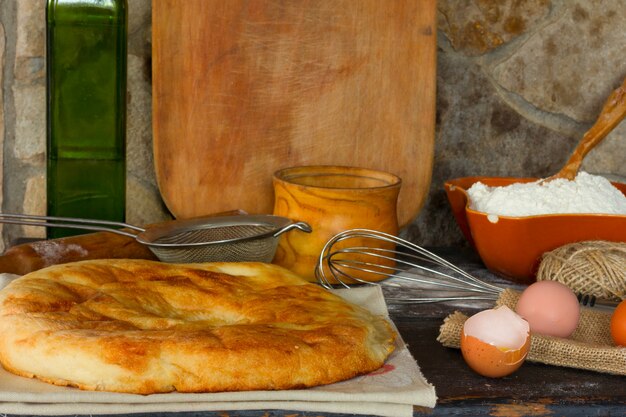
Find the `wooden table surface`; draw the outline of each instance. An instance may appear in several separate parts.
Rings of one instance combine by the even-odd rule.
[[[435,340],[444,317],[455,310],[471,313],[490,306],[489,302],[467,303],[459,305],[433,304],[425,305],[402,305],[391,303],[389,309],[392,318],[427,380],[435,386],[438,399],[435,409],[414,408],[414,416],[514,416],[626,416],[626,377],[526,362],[515,374],[499,379],[492,379],[479,376],[469,369],[463,360],[459,349],[445,348]],[[346,417],[346,414],[304,413],[297,410],[257,410],[253,411],[239,411],[176,413],[173,417],[314,417]],[[502,285],[511,285],[485,270],[472,250],[466,249],[447,249],[436,250],[445,258],[479,278]],[[129,414],[133,417],[151,416],[172,417],[171,413]]]

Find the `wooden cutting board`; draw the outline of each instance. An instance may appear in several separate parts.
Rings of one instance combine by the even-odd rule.
[[[174,216],[186,218],[238,207],[250,213],[271,213],[273,209],[272,175],[278,169],[298,165],[349,165],[388,171],[401,177],[403,182],[398,204],[399,224],[406,225],[417,215],[423,204],[430,184],[434,149],[436,50],[435,0],[300,0],[153,0],[153,110],[154,156],[157,179],[163,199]]]

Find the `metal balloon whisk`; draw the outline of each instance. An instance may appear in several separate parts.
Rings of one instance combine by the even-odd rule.
[[[496,301],[505,288],[482,281],[437,255],[409,241],[379,231],[364,229],[351,229],[338,234],[328,241],[321,252],[315,272],[319,283],[326,288],[332,288],[338,286],[349,287],[356,284],[369,284],[376,285],[380,282],[392,286],[399,287],[401,298],[385,298],[396,303],[427,303],[461,301]],[[620,301],[603,299],[589,294],[577,293],[577,298],[582,306],[612,311]]]
[[[497,300],[504,289],[478,279],[437,255],[413,243],[386,233],[365,229],[351,229],[338,234],[328,241],[321,252],[316,270],[316,276],[320,284],[328,289],[337,286],[349,287],[355,284],[375,284],[383,281],[390,285],[400,285],[397,281],[405,281],[409,283],[406,297],[396,301],[410,303],[428,303],[450,301],[483,300]]]

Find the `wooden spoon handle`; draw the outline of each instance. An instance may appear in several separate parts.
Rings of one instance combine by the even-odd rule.
[[[594,148],[599,143],[622,121],[626,115],[626,78],[622,85],[610,94],[601,112],[593,126],[586,132],[563,168],[555,175],[551,179],[559,178],[574,179],[584,158],[590,150]]]

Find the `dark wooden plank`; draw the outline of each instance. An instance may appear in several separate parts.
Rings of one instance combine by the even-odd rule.
[[[626,401],[626,386],[624,377],[594,372],[527,362],[515,373],[507,377],[496,379],[483,377],[471,371],[465,363],[459,349],[445,348],[436,341],[441,320],[436,318],[395,320],[396,325],[428,381],[435,385],[440,403],[450,403],[472,399],[487,399],[505,402],[514,400],[527,401],[567,402],[575,403],[581,399],[602,403],[621,402]]]
[[[444,417],[478,417],[482,416],[493,417],[583,417],[596,416],[600,417],[621,416],[625,415],[624,404],[620,403],[608,404],[604,402],[593,402],[581,401],[577,403],[560,404],[548,401],[534,402],[521,401],[499,402],[491,402],[480,400],[457,401],[452,403],[439,403],[434,410],[421,412],[416,410],[413,416]]]

